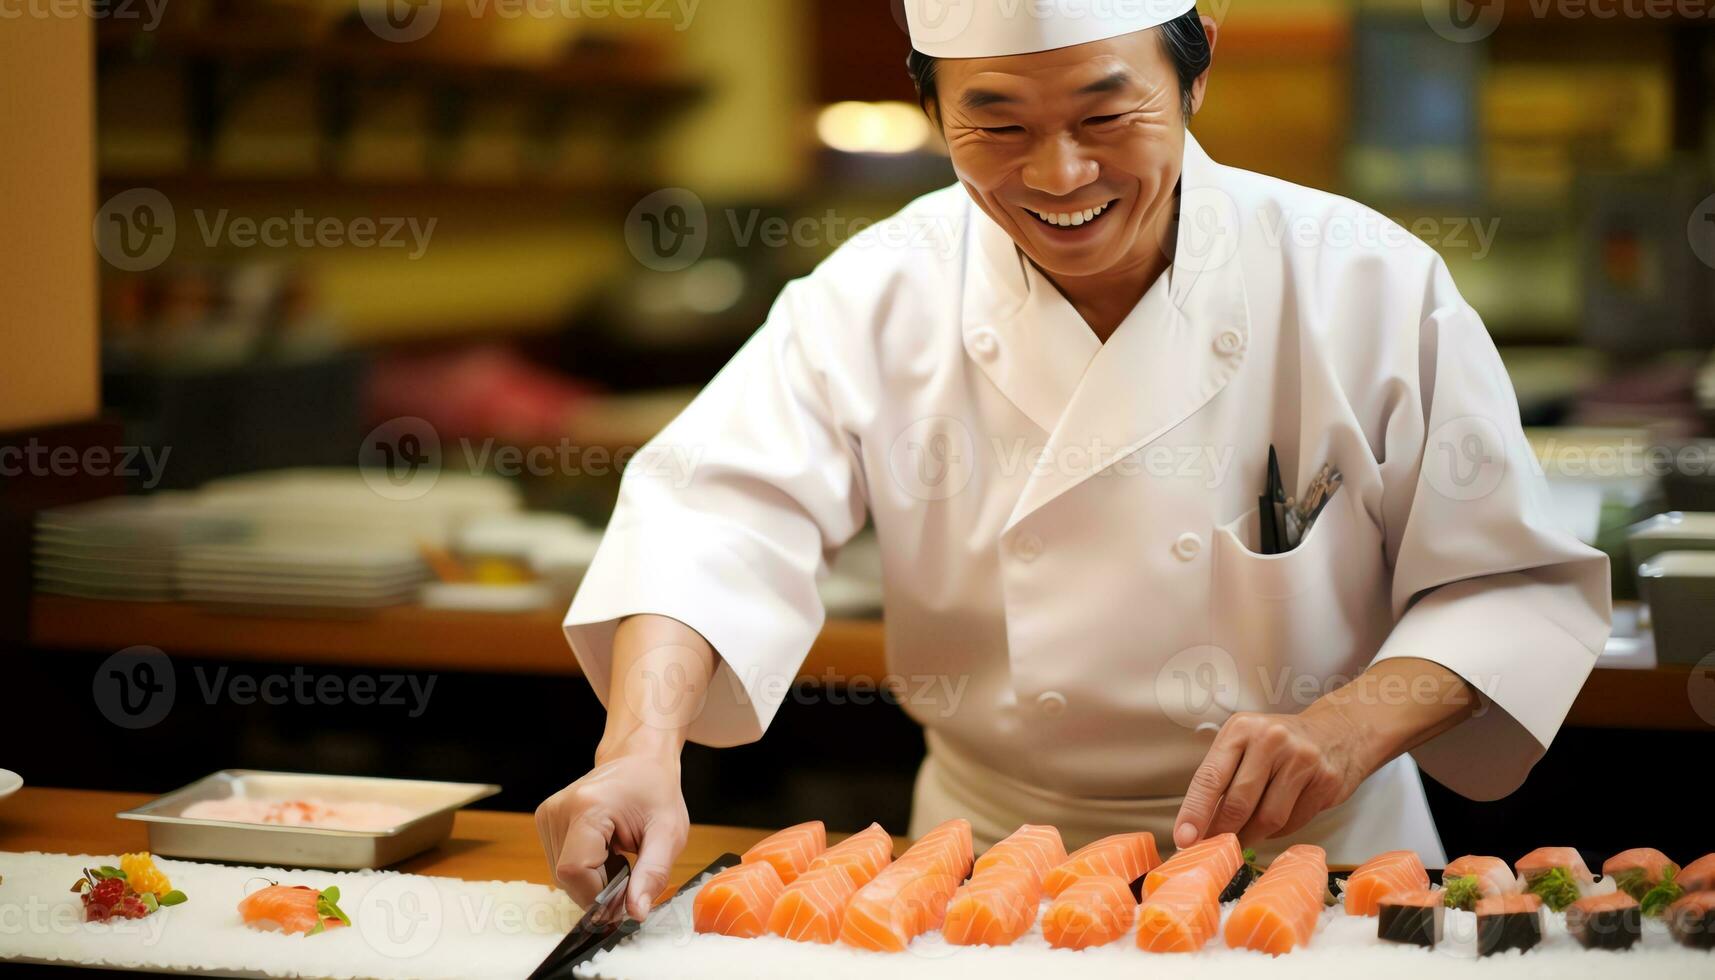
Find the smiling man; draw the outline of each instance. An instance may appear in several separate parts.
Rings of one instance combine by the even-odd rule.
[[[765,325],[656,443],[700,452],[689,481],[629,472],[604,543],[565,622],[572,648],[610,713],[593,768],[538,809],[543,846],[560,882],[581,901],[595,893],[610,847],[639,854],[630,907],[639,915],[665,880],[689,827],[677,767],[686,739],[727,746],[761,737],[824,621],[815,586],[832,554],[871,520],[882,548],[889,670],[902,676],[951,678],[905,699],[930,746],[916,785],[911,832],[960,815],[986,845],[1026,822],[1056,824],[1072,846],[1109,833],[1145,829],[1178,846],[1230,830],[1269,851],[1285,840],[1323,843],[1332,861],[1355,863],[1396,847],[1444,861],[1414,761],[1460,793],[1491,799],[1515,789],[1554,736],[1608,634],[1608,563],[1557,528],[1494,346],[1433,251],[1355,202],[1213,163],[1188,130],[1206,95],[1217,29],[1183,0],[1060,0],[1010,4],[911,0],[912,72],[960,183],[920,200],[786,289]]]

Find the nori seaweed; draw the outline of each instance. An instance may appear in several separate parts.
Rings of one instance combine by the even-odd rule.
[[[1445,907],[1440,905],[1429,906],[1389,905],[1384,901],[1379,908],[1378,938],[1385,941],[1433,948],[1443,937]]]
[[[1592,914],[1584,914],[1576,907],[1569,909],[1567,915],[1568,931],[1585,949],[1627,950],[1641,938],[1641,912],[1639,907],[1633,906],[1624,909],[1599,911]]]
[[[1532,912],[1520,912],[1486,916],[1479,914],[1477,921],[1477,935],[1479,956],[1486,956],[1515,949],[1526,951],[1538,945],[1543,940],[1543,921],[1541,911]]]

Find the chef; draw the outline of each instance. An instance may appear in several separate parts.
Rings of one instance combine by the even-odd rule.
[[[605,539],[564,623],[573,652],[610,713],[591,771],[542,804],[536,819],[556,879],[580,901],[596,892],[610,848],[637,853],[629,909],[639,916],[663,886],[689,827],[678,765],[684,741],[729,746],[761,738],[825,620],[816,585],[839,548],[872,521],[882,551],[888,670],[929,745],[916,781],[911,834],[955,815],[971,819],[980,849],[1026,822],[1058,825],[1070,847],[1115,831],[1152,830],[1165,847],[1231,831],[1266,850],[1308,840],[1348,864],[1397,847],[1445,861],[1417,770],[1474,799],[1500,798],[1518,786],[1550,743],[1605,642],[1610,616],[1607,560],[1558,528],[1497,350],[1434,252],[1361,204],[1214,162],[1188,129],[1206,94],[1217,28],[1186,0],[912,1],[910,68],[959,179],[846,245],[782,294],[763,327],[629,469]]]

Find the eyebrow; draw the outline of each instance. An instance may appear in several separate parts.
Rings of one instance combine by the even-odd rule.
[[[1132,78],[1130,73],[1122,69],[1117,70],[1105,77],[1089,84],[1079,90],[1080,95],[1108,93],[1122,89],[1131,84]]]
[[[960,103],[966,110],[976,110],[995,105],[1014,104],[1019,100],[1000,92],[986,89],[970,89],[961,94]],[[1121,69],[1087,85],[1078,90],[1078,95],[1105,94],[1123,89],[1130,85],[1133,80],[1131,73]]]

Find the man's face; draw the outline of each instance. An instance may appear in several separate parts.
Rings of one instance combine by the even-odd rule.
[[[938,109],[955,172],[981,208],[1007,232],[1033,263],[1050,273],[1074,278],[1121,272],[1160,253],[1173,222],[1174,194],[1182,166],[1185,123],[1176,71],[1151,29],[1113,39],[1041,53],[999,58],[942,60],[937,69]]]

